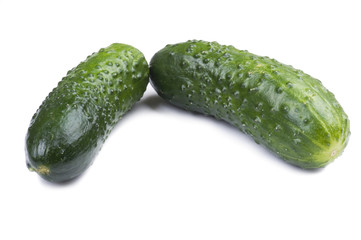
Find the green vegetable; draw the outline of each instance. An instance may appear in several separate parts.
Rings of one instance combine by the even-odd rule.
[[[187,110],[199,112],[228,122],[253,138],[256,142],[265,146],[277,155],[290,163],[303,168],[318,168],[324,166],[340,155],[344,149],[348,141],[350,133],[350,127],[348,118],[332,93],[323,86],[320,81],[291,66],[283,64],[273,59],[259,56],[228,46],[221,45],[215,42],[195,41],[190,41],[183,43],[169,45],[155,54],[151,60],[150,65],[151,83],[159,95],[171,103]]]
[[[123,44],[114,43],[108,47],[94,53],[76,67],[69,71],[55,89],[48,95],[32,118],[26,137],[26,158],[28,168],[36,172],[44,179],[55,182],[62,182],[75,178],[84,172],[91,164],[110,132],[121,117],[142,97],[149,80],[149,70],[148,65],[142,53],[134,47]]]

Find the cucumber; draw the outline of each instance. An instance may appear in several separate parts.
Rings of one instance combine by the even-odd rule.
[[[215,42],[193,40],[167,46],[156,53],[150,61],[150,72],[151,84],[160,96],[174,105],[187,110],[213,116],[231,124],[253,138],[255,142],[264,146],[281,158],[292,164],[306,169],[323,167],[332,161],[342,153],[348,141],[350,134],[350,124],[347,116],[333,94],[324,87],[320,81],[301,71],[270,58],[257,55]]]
[[[119,120],[143,95],[149,81],[149,71],[148,64],[142,53],[134,47],[125,44],[115,43],[106,48],[103,48],[89,56],[75,68],[71,69],[46,98],[33,116],[28,129],[25,142],[26,156],[26,162],[29,169],[36,172],[43,178],[52,182],[62,182],[70,180],[82,174],[91,164],[111,131]]]

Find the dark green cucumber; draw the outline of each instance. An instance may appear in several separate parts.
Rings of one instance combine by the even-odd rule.
[[[46,98],[32,118],[26,137],[26,159],[28,168],[36,172],[44,179],[55,182],[62,182],[75,178],[84,172],[91,164],[110,132],[118,121],[143,95],[149,80],[149,70],[147,62],[142,53],[134,47],[123,44],[115,43],[90,55],[87,59],[71,70],[66,75]]]
[[[184,109],[210,115],[228,122],[252,137],[256,142],[263,145],[288,162],[303,168],[318,168],[324,166],[341,154],[347,144],[350,133],[350,127],[348,118],[333,94],[324,87],[320,81],[291,66],[283,64],[273,59],[255,55],[246,51],[242,51],[230,46],[221,45],[215,42],[195,41],[190,41],[183,43],[168,45],[153,56],[150,63],[150,71],[151,83],[159,95],[171,103]]]

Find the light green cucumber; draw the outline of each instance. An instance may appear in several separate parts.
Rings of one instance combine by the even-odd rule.
[[[154,55],[150,63],[150,71],[151,83],[159,95],[171,103],[184,109],[210,115],[228,122],[250,136],[258,143],[263,145],[283,159],[302,168],[317,168],[325,166],[341,154],[347,144],[350,134],[350,124],[347,116],[333,94],[324,87],[320,81],[301,71],[270,58],[260,56],[228,46],[221,45],[215,42],[197,41],[195,40],[166,46]]]

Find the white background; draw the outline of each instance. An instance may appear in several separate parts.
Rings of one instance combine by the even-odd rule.
[[[339,1],[227,1],[155,1],[78,1],[0,0],[0,102],[1,106],[0,141],[0,239],[154,239],[158,240],[269,239],[348,239],[361,239],[361,159],[360,155],[361,133],[361,91],[360,7],[356,5],[358,1],[345,0]],[[42,101],[68,71],[90,54],[114,42],[127,43],[141,50],[149,61],[154,53],[169,43],[183,42],[190,39],[201,39],[234,46],[261,55],[266,55],[293,66],[321,80],[326,87],[333,92],[350,118],[352,135],[344,154],[322,170],[314,171],[300,170],[276,158],[238,130],[220,121],[174,108],[160,99],[149,84],[144,97],[119,123],[108,139],[92,166],[79,178],[67,184],[57,185],[47,183],[35,174],[28,171],[25,165],[24,138],[31,118]]]

